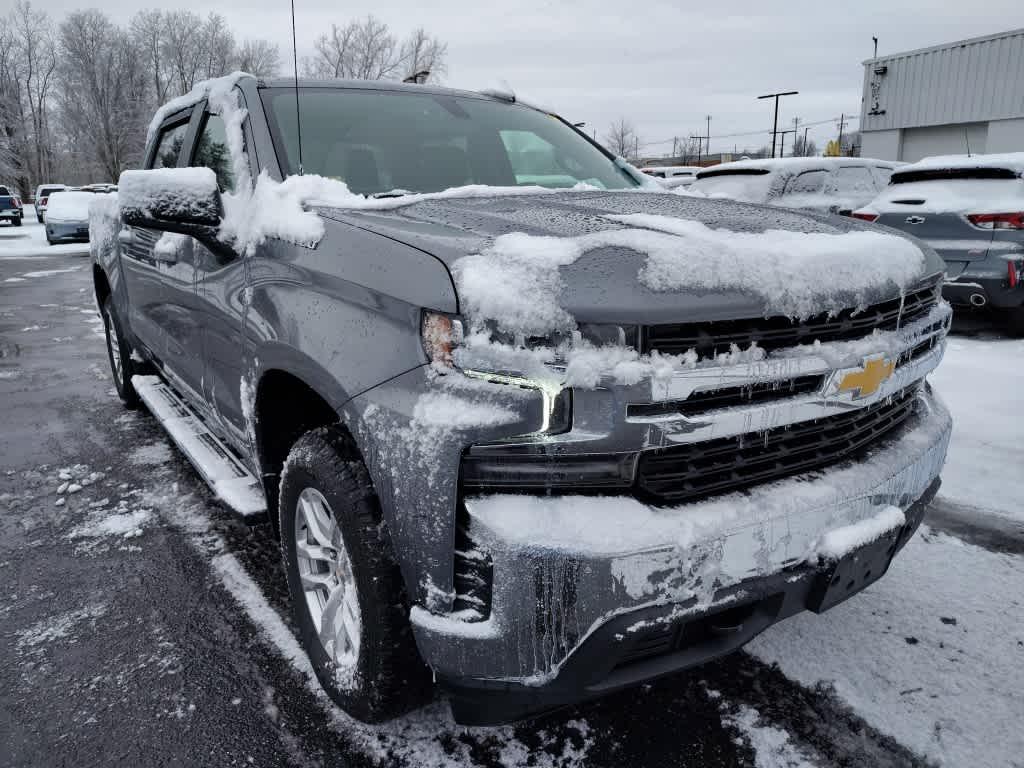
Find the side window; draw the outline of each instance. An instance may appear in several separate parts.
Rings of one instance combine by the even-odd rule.
[[[221,191],[233,191],[235,182],[224,122],[220,116],[207,113],[204,118],[204,123],[197,142],[190,166],[211,168],[216,175]]]
[[[826,172],[822,170],[812,170],[803,172],[792,178],[787,185],[785,194],[809,194],[822,193],[826,177]]]
[[[162,130],[159,136],[156,152],[153,159],[151,167],[155,168],[176,167],[188,126],[188,121],[186,121]]]
[[[850,194],[865,193],[873,195],[877,189],[868,167],[864,166],[846,166],[839,168],[836,177],[837,193],[842,194]]]

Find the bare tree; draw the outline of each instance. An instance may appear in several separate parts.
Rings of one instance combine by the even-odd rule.
[[[163,12],[159,10],[143,10],[135,14],[130,23],[130,29],[134,43],[148,70],[152,104],[162,104],[168,100],[174,77],[171,67],[166,58],[167,48],[164,42],[165,20]]]
[[[702,140],[695,137],[685,137],[674,141],[674,155],[678,163],[684,165],[695,163],[702,150]]]
[[[17,182],[23,194],[27,194],[24,159],[27,146],[25,136],[23,118],[23,105],[20,84],[20,72],[15,33],[9,26],[8,18],[4,17],[0,19],[0,179],[11,182]]]
[[[429,70],[434,78],[446,71],[447,45],[436,38],[432,38],[421,28],[416,30],[406,42],[400,44],[387,25],[371,15],[343,26],[332,25],[331,31],[320,36],[315,43],[316,54],[303,60],[303,68],[306,76],[317,78],[337,78],[373,80],[403,78],[420,71]]]
[[[818,150],[815,142],[811,139],[805,140],[802,135],[798,135],[795,140],[793,146],[792,156],[797,157],[812,157],[818,155]]]
[[[421,72],[429,73],[428,81],[437,81],[446,71],[447,44],[434,37],[430,37],[423,27],[418,27],[403,44],[401,49],[402,65],[401,75],[403,79]]]
[[[122,169],[137,164],[141,155],[145,121],[150,110],[146,97],[148,82],[143,57],[127,31],[117,27],[104,13],[94,10],[72,12],[61,25],[60,34],[62,56],[59,91],[60,109],[72,151],[78,151],[82,162],[88,163],[105,179],[116,180]]]
[[[280,54],[278,46],[266,40],[257,39],[255,40],[245,40],[237,51],[234,68],[238,70],[252,74],[258,77],[269,77],[277,75],[280,69]]]
[[[611,125],[605,136],[604,143],[608,150],[614,154],[638,162],[639,137],[632,123],[623,117]]]
[[[14,43],[20,62],[20,77],[19,86],[22,92],[21,117],[26,136],[24,161],[27,188],[22,191],[27,193],[33,182],[44,181],[52,172],[52,151],[48,111],[48,100],[52,88],[57,65],[57,56],[54,39],[52,22],[44,11],[35,11],[29,0],[18,0],[15,6]]]
[[[200,74],[203,79],[218,77],[229,73],[232,69],[232,64],[235,59],[235,39],[224,17],[216,13],[211,12],[198,32],[201,66]]]
[[[173,83],[171,91],[180,94],[189,92],[199,78],[202,60],[201,36],[196,33],[202,26],[202,19],[192,11],[178,10],[164,13],[163,35],[161,53],[170,68]]]

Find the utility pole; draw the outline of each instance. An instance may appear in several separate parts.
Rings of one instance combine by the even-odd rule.
[[[775,156],[776,136],[778,132],[778,108],[779,98],[782,96],[795,95],[799,93],[798,91],[791,91],[787,92],[781,92],[763,95],[756,98],[763,99],[773,98],[775,103],[774,106],[774,118],[772,136],[773,136],[772,147],[772,158],[776,157]]]
[[[786,130],[778,131],[778,133],[781,138],[780,152],[779,156],[780,158],[784,157],[784,139],[786,134],[792,133],[796,133],[795,129]]]
[[[795,134],[798,134],[799,130],[799,126],[800,118],[795,116],[793,119],[794,130],[793,128]],[[793,153],[795,157],[796,150],[796,140],[797,136],[794,134],[794,144]]]
[[[701,160],[704,136],[698,135],[691,135],[690,138],[698,140],[698,152],[697,165],[700,166],[701,164]]]
[[[838,146],[839,156],[842,156],[842,143],[843,133],[846,122],[845,113],[841,113],[840,119],[838,123],[839,132],[838,141]]]
[[[804,141],[803,148],[805,153],[807,152],[808,132],[810,126],[805,126],[804,131],[804,137],[803,135]]]
[[[707,143],[707,150],[706,155],[710,157],[710,129],[711,115],[706,115],[707,127],[706,135]]]

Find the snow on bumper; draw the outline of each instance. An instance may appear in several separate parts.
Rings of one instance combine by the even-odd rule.
[[[799,566],[812,557],[824,534],[874,518],[890,506],[905,509],[922,496],[942,470],[951,430],[950,414],[930,391],[919,391],[916,412],[895,437],[886,440],[860,461],[840,464],[827,470],[759,486],[748,491],[670,508],[655,508],[629,497],[557,496],[478,496],[465,499],[476,544],[493,558],[493,595],[490,619],[474,624],[418,612],[412,616],[416,638],[425,657],[441,676],[542,684],[552,679],[573,651],[598,627],[615,617],[650,606],[696,602],[698,612],[716,606],[716,594],[737,584]]]

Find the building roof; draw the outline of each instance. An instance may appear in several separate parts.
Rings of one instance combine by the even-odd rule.
[[[1018,28],[984,36],[974,37],[926,47],[882,55],[867,59],[862,62],[865,66],[899,58],[935,52],[981,43],[989,42],[1003,38],[1019,35],[1024,35],[1024,28]]]

